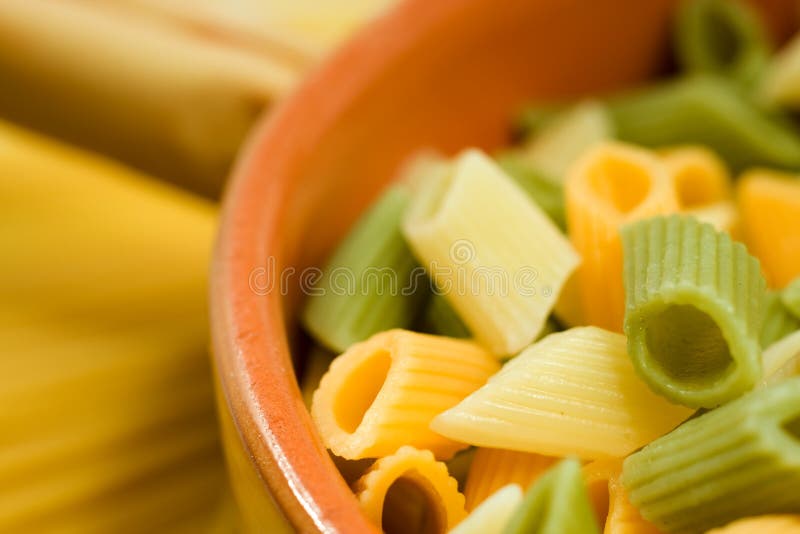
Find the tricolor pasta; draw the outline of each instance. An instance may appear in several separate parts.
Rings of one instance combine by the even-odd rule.
[[[626,94],[541,106],[524,114],[521,142],[491,155],[469,148],[449,158],[429,151],[415,156],[334,252],[315,290],[332,288],[332,270],[387,268],[403,276],[418,275],[419,285],[400,295],[385,294],[376,282],[360,283],[360,295],[310,296],[302,318],[314,341],[341,353],[335,357],[315,345],[308,354],[301,385],[318,432],[368,518],[388,534],[415,531],[464,534],[641,534],[799,532],[800,502],[800,129],[776,105],[800,103],[797,44],[774,60],[759,21],[745,5],[725,0],[683,2],[675,19],[675,58],[686,75]]]

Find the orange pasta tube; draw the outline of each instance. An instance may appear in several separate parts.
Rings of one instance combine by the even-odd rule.
[[[530,453],[490,448],[479,448],[476,452],[470,468],[464,490],[467,511],[471,511],[502,487],[511,484],[517,484],[522,488],[523,492],[545,472],[557,462],[556,458]]]
[[[449,476],[445,463],[437,462],[431,452],[404,446],[394,454],[378,460],[353,486],[362,509],[374,524],[389,532],[428,532],[445,533],[466,517],[464,496],[458,491],[456,480]]]
[[[800,533],[800,515],[772,515],[768,516],[749,517],[735,521],[723,527],[711,530],[706,534],[796,534]]]
[[[742,223],[742,229],[748,249],[760,260],[767,280],[771,287],[782,288],[800,274],[800,177],[782,172],[763,170],[753,170],[746,173],[738,183],[737,197]]]
[[[731,195],[730,185],[731,179],[725,164],[713,151],[701,146],[686,146],[666,149],[659,152],[675,188],[678,202],[681,209],[686,211],[706,207],[711,204],[729,199]]]
[[[584,261],[577,271],[583,306],[583,319],[589,324],[621,332],[624,316],[624,290],[622,282],[622,249],[618,228],[628,222],[654,215],[670,213],[679,210],[678,199],[670,176],[664,163],[653,152],[616,142],[599,145],[585,153],[573,166],[568,173],[565,192],[569,237]]]
[[[589,495],[599,523],[604,526],[603,534],[660,534],[659,530],[641,516],[638,510],[630,503],[627,493],[620,480],[622,464],[622,459],[605,459],[592,462],[583,467],[583,473]]]
[[[431,450],[438,458],[446,459],[467,445],[445,438],[429,430],[429,423],[438,414],[455,405],[485,382],[499,367],[497,359],[474,342],[399,330],[392,330],[375,335],[364,342],[355,344],[333,362],[313,397],[311,413],[326,446],[335,454],[347,459],[384,456],[396,452],[403,444]]]

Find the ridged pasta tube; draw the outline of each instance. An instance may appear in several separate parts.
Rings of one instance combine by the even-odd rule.
[[[391,455],[379,459],[353,486],[362,509],[374,524],[389,532],[425,532],[443,534],[460,522],[466,515],[463,495],[458,492],[456,480],[449,476],[445,463],[437,462],[430,451],[404,446]]]
[[[728,234],[716,232],[712,227],[685,216],[651,218],[625,227],[622,232],[625,254],[625,283],[627,298],[625,325],[630,356],[637,371],[653,390],[673,401],[693,407],[714,407],[730,400],[753,388],[761,376],[759,337],[765,285],[757,260],[749,255],[742,244],[733,242]]]
[[[464,492],[466,500],[466,507],[468,511],[473,510],[487,498],[500,488],[513,483],[525,490],[540,476],[556,462],[556,458],[531,453],[482,447],[477,449],[470,467]]]
[[[345,350],[352,344],[366,339],[376,333],[394,328],[410,328],[429,296],[428,281],[409,249],[400,231],[400,221],[410,201],[410,194],[406,186],[399,184],[390,187],[360,219],[327,262],[317,283],[311,288],[302,316],[303,324],[316,340],[338,353]]]
[[[678,211],[679,206],[673,183],[663,162],[649,151],[615,142],[602,144],[584,154],[570,170],[566,185],[566,196],[569,237],[583,260],[574,283],[581,295],[582,319],[586,323],[617,331],[622,331],[625,305],[625,299],[622,278],[623,260],[619,229],[623,224],[650,216]]]
[[[585,459],[624,456],[669,431],[691,415],[691,410],[672,404],[652,392],[636,374],[628,358],[625,336],[593,327],[580,327],[547,336],[510,361],[482,387],[454,407],[437,416],[430,425],[432,429],[452,439],[480,446],[522,451],[557,457],[573,455]]]
[[[313,397],[311,413],[325,445],[335,454],[347,459],[384,456],[393,453],[404,445],[431,450],[439,459],[447,459],[466,445],[443,437],[427,428],[435,416],[453,406],[484,383],[499,367],[495,357],[473,342],[400,330],[393,330],[378,334],[366,341],[355,345],[334,360]]]
[[[416,256],[477,340],[497,355],[511,355],[532,342],[543,328],[565,281],[578,265],[579,259],[569,242],[538,206],[488,157],[476,150],[469,150],[457,157],[451,174],[433,179],[416,196],[405,217],[403,232]]]
[[[687,422],[669,434],[653,442],[624,461],[622,481],[628,490],[631,502],[638,507],[644,517],[670,533],[699,532],[744,517],[764,514],[800,512],[800,414],[800,376],[772,386],[752,392],[730,403]]]

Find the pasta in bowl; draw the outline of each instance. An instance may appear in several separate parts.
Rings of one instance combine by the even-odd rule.
[[[223,429],[237,497],[251,526],[264,525],[276,506],[296,529],[324,531],[469,528],[467,494],[472,512],[486,503],[508,511],[506,528],[558,528],[565,509],[585,510],[570,519],[579,530],[619,515],[658,526],[630,488],[622,459],[690,417],[696,405],[661,393],[629,356],[630,335],[624,336],[627,273],[638,270],[621,234],[603,232],[579,199],[594,195],[607,207],[596,215],[612,228],[679,213],[680,228],[699,225],[728,251],[725,236],[750,231],[725,172],[738,174],[738,165],[792,168],[792,129],[742,96],[753,79],[731,82],[716,72],[618,97],[610,93],[654,73],[666,51],[671,3],[509,3],[499,10],[479,2],[409,3],[371,28],[327,63],[256,135],[239,166],[229,193],[215,266],[213,296],[214,349],[221,387]],[[542,402],[530,419],[515,397],[507,397],[507,422],[515,429],[553,422],[546,445],[511,446],[466,436],[462,420],[485,429],[476,415],[457,416],[465,404],[501,397],[480,393],[494,383],[500,393],[528,392]],[[681,132],[674,117],[698,112],[709,130],[729,117],[730,106],[762,131],[783,140],[781,151],[735,129],[719,145]],[[525,101],[591,93],[601,95],[597,101],[527,114],[531,145],[500,154],[493,153],[506,139],[512,117]],[[461,486],[453,475],[513,454],[533,470],[510,481],[521,486],[490,500],[473,474]],[[746,368],[718,389],[726,400],[758,388],[762,377]],[[716,302],[734,329],[748,307],[729,309],[723,294],[705,301],[669,303],[692,306],[719,325],[707,302]],[[716,173],[698,192],[679,181],[677,169],[700,165],[707,160]],[[537,397],[527,385],[512,386],[528,361],[540,366],[533,374],[550,393]],[[603,491],[591,491],[586,472],[595,461],[616,465],[595,488],[607,487],[608,512]],[[643,115],[673,127],[675,141],[647,138],[652,129],[636,122]],[[456,156],[419,158],[396,179],[398,165],[424,146]],[[530,34],[528,28],[554,16],[571,17],[559,30]],[[754,360],[748,344],[726,347],[735,363]],[[332,351],[339,355],[341,377],[318,380],[327,371]],[[386,272],[423,281],[409,290],[385,277]],[[303,404],[292,367],[294,355],[313,416]],[[294,326],[297,316],[320,348],[313,348]],[[558,420],[569,421],[571,442],[558,439]],[[366,52],[366,44],[388,46],[389,59]],[[588,53],[597,61],[566,76],[565,64],[583,65]],[[635,217],[643,200],[652,197],[654,207],[642,218]],[[387,30],[414,19],[411,31],[397,35]],[[765,291],[760,271],[752,287],[756,299]],[[460,273],[478,288],[459,292]],[[672,113],[642,115],[641,109],[663,109],[667,103]],[[326,424],[340,431],[338,446],[324,430]],[[716,364],[706,382],[718,386],[715,374],[728,368]],[[379,150],[363,151],[372,139],[380,140]],[[779,311],[792,323],[781,293]],[[509,276],[505,290],[495,265]],[[697,106],[700,97],[723,107]],[[599,273],[600,287],[583,283]],[[596,439],[599,427],[615,440]],[[459,363],[459,355],[468,353],[472,363]],[[360,67],[338,78],[350,63]],[[508,485],[498,479],[492,494]],[[589,389],[597,395],[571,397]],[[541,70],[526,73],[529,61]],[[751,248],[740,264],[750,265]],[[401,96],[410,106],[395,106]],[[571,228],[585,227],[581,238]]]

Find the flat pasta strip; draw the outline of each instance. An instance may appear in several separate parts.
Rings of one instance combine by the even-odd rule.
[[[679,207],[672,181],[662,161],[649,151],[618,143],[605,143],[585,153],[571,169],[566,184],[566,196],[569,237],[583,260],[574,282],[581,294],[582,308],[582,320],[590,324],[616,331],[622,331],[625,304],[622,281],[623,263],[619,229],[623,224],[649,216],[677,211]]]
[[[512,516],[522,501],[523,495],[522,489],[517,484],[510,484],[500,488],[481,503],[478,507],[471,511],[468,517],[451,530],[449,534],[484,534],[502,532],[507,525]]]
[[[684,215],[649,219],[624,227],[622,232],[625,254],[625,283],[627,298],[625,329],[628,339],[628,350],[636,370],[653,390],[673,401],[692,407],[714,407],[730,400],[753,388],[761,376],[759,336],[765,285],[757,260],[749,255],[742,244],[733,242],[728,234],[717,232],[711,227]]]
[[[750,517],[735,521],[723,527],[711,530],[706,534],[796,534],[800,533],[800,515],[766,515],[768,516]]]
[[[534,340],[544,326],[564,282],[580,261],[569,242],[549,219],[501,169],[482,153],[471,149],[459,156],[450,175],[437,180],[429,180],[428,186],[416,196],[406,215],[403,230],[416,256],[429,271],[432,278],[477,340],[497,355],[512,355]]]
[[[373,523],[387,533],[424,532],[444,534],[465,518],[464,496],[458,492],[456,480],[449,476],[446,465],[436,460],[430,451],[404,446],[391,455],[380,459],[354,484],[354,490],[362,510]]]
[[[594,327],[580,327],[547,336],[510,361],[482,387],[454,407],[437,416],[430,425],[432,429],[452,439],[480,446],[522,451],[557,457],[573,455],[585,459],[625,456],[655,438],[668,432],[691,415],[692,410],[672,404],[654,393],[639,379],[630,362],[624,336]]]
[[[521,504],[503,531],[504,534],[586,534],[599,533],[581,474],[581,465],[576,459],[567,459],[562,461],[543,475],[526,493]]]
[[[767,64],[770,50],[765,33],[755,12],[743,2],[724,0],[694,0],[682,3],[677,13],[674,37],[677,59],[682,68],[690,73],[705,72],[720,74],[746,86],[751,85],[757,81]]]
[[[500,366],[493,356],[473,342],[400,330],[392,330],[375,335],[364,342],[355,345],[334,360],[313,398],[311,413],[325,445],[335,454],[347,459],[384,456],[396,452],[403,444],[431,450],[438,458],[447,459],[466,445],[445,438],[429,429],[429,423],[435,416],[453,406],[484,383]]]
[[[557,462],[556,458],[531,453],[482,447],[477,449],[469,471],[464,492],[466,500],[466,507],[468,511],[473,510],[500,488],[509,484],[515,484],[526,490],[533,483],[548,469]]]
[[[429,295],[426,277],[414,259],[400,231],[400,220],[410,200],[409,189],[403,185],[396,185],[389,188],[361,218],[330,258],[316,284],[309,289],[309,296],[302,314],[302,323],[316,340],[330,349],[340,352],[380,331],[396,328],[409,328]]]
[[[771,287],[780,289],[800,275],[800,176],[781,172],[762,170],[754,170],[744,174],[738,182],[737,199],[741,217],[743,234],[749,250],[760,259],[765,275]]]
[[[652,147],[670,146],[680,143],[704,145],[720,155],[735,171],[758,165],[782,168],[800,168],[800,138],[793,128],[759,108],[736,85],[719,76],[698,74],[659,85],[614,99],[609,105],[619,140]]]
[[[660,534],[659,530],[649,522],[642,518],[639,512],[630,502],[625,489],[620,480],[622,465],[622,459],[615,458],[595,461],[583,466],[583,474],[598,523],[604,525],[603,534]]]
[[[717,409],[690,420],[669,434],[656,440],[624,460],[622,479],[631,500],[645,518],[670,533],[697,532],[723,525],[739,518],[764,514],[800,512],[800,451],[800,377],[795,377],[778,384],[752,392]]]

